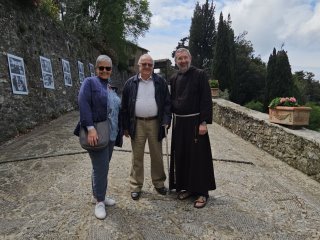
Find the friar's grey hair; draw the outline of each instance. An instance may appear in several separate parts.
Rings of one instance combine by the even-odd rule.
[[[180,48],[176,50],[175,55],[175,61],[176,59],[177,53],[184,52],[186,52],[189,56],[190,58],[191,56],[191,55],[189,50],[185,48]]]

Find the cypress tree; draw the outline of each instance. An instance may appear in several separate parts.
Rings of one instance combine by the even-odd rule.
[[[293,80],[292,75],[291,68],[287,54],[284,50],[280,50],[277,54],[276,67],[276,82],[278,86],[278,87],[274,93],[281,97],[282,96],[289,97],[292,95],[293,85]]]
[[[212,70],[211,68],[213,57],[213,49],[215,42],[216,33],[214,12],[215,14],[215,6],[213,6],[213,0],[210,5],[207,0],[202,6],[197,2],[192,19],[190,30],[189,45],[189,49],[192,56],[192,64],[198,68],[207,69],[210,74]]]
[[[275,83],[276,75],[276,61],[277,55],[276,50],[274,47],[272,54],[270,54],[267,66],[266,86],[265,94],[264,109],[267,110],[270,102],[273,98],[278,97],[275,95],[276,81]]]
[[[264,106],[267,111],[268,105],[273,98],[278,97],[288,97],[292,96],[294,87],[293,79],[291,71],[291,68],[287,54],[283,49],[277,52],[274,47],[272,55],[270,55],[267,67],[266,90],[266,96]]]
[[[219,80],[219,87],[223,92],[225,89],[229,89],[229,91],[236,91],[237,85],[235,82],[235,52],[234,33],[231,27],[230,15],[229,14],[228,21],[224,21],[222,11],[220,14],[218,26],[217,37],[215,46],[214,50],[213,73],[214,78]],[[234,92],[229,95],[233,98],[235,98],[236,92]]]

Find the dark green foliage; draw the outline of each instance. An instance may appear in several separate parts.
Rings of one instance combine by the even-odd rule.
[[[290,64],[288,58],[287,53],[283,50],[276,52],[276,50],[274,47],[273,53],[270,55],[267,68],[266,89],[265,101],[264,106],[266,111],[268,104],[273,98],[281,96],[285,97],[292,96],[294,91],[294,87]]]
[[[209,84],[210,88],[219,88],[219,84],[218,80],[217,80],[211,79],[213,80],[209,80]]]
[[[258,101],[253,100],[249,102],[244,105],[246,107],[250,109],[255,110],[261,112],[263,112],[263,103],[262,103]]]
[[[28,7],[37,7],[39,4],[41,0],[12,0],[14,1],[21,5],[21,6]]]
[[[53,19],[57,21],[59,20],[59,7],[55,1],[53,0],[41,0],[39,6],[42,11],[43,11],[46,16],[50,16]]]
[[[202,69],[206,69],[209,74],[213,73],[212,72],[213,49],[215,44],[216,31],[215,24],[215,8],[212,1],[210,5],[208,1],[208,0],[200,7],[199,2],[197,2],[192,19],[191,27],[190,28],[189,49],[192,56],[192,65]]]
[[[265,87],[266,66],[259,57],[255,57],[253,48],[251,42],[245,39],[247,33],[245,32],[236,38],[235,42],[236,54],[236,63],[235,70],[236,72],[235,77],[237,84],[235,87],[237,91],[237,95],[234,101],[239,104],[243,105],[243,104],[252,100],[257,100],[263,102],[264,91]]]
[[[151,13],[149,10],[149,3],[145,0],[133,0],[129,1],[121,0],[117,1],[105,0],[61,0],[60,3],[64,23],[67,28],[74,32],[79,32],[88,39],[92,41],[96,47],[98,47],[101,52],[109,53],[113,59],[115,64],[120,64],[121,68],[126,69],[127,65],[127,51],[126,53],[127,43],[126,38],[130,37],[135,40],[140,36],[143,36],[150,26],[150,21]]]
[[[315,103],[316,102],[309,102],[305,105],[308,107],[311,107],[312,109],[310,113],[309,125],[306,127],[309,129],[315,130],[320,132],[320,105]]]
[[[231,23],[230,16],[228,16],[228,21],[224,21],[222,12],[220,13],[215,50],[213,65],[213,74],[214,78],[219,80],[219,85],[221,90],[229,89],[230,95],[231,100],[235,99],[237,95],[237,87],[238,83],[235,82],[235,50],[234,37],[234,33],[231,27]]]
[[[306,72],[300,71],[294,73],[293,78],[295,88],[299,93],[301,95],[301,99],[304,103],[308,101],[310,101],[320,103],[320,82],[315,80],[314,79],[314,74],[310,72]]]

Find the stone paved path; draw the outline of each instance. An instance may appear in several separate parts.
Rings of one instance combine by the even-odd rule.
[[[209,239],[289,239],[320,239],[320,183],[316,182],[297,170],[276,159],[216,124],[210,125],[209,131],[211,140],[217,184],[217,190],[210,192],[209,204],[203,209],[194,209],[192,200],[178,201],[174,192],[166,196],[159,196],[153,188],[150,178],[150,156],[145,153],[145,183],[140,201],[131,200],[129,191],[128,178],[131,163],[129,142],[126,138],[123,148],[116,148],[110,167],[108,194],[117,200],[115,207],[107,207],[107,218],[101,221],[96,219],[93,214],[94,206],[90,201],[91,197],[90,179],[91,167],[88,155],[78,146],[77,138],[71,134],[78,117],[78,112],[71,112],[62,117],[36,129],[29,133],[0,146],[0,239]]]

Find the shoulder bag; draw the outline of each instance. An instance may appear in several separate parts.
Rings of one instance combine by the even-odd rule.
[[[109,127],[109,123],[108,118],[107,120],[100,122],[98,122],[94,123],[94,126],[97,132],[98,136],[98,141],[97,145],[93,146],[89,145],[88,140],[88,132],[86,128],[84,127],[80,127],[79,139],[81,147],[86,150],[97,151],[104,149],[108,145],[109,141],[109,134],[110,136]]]

